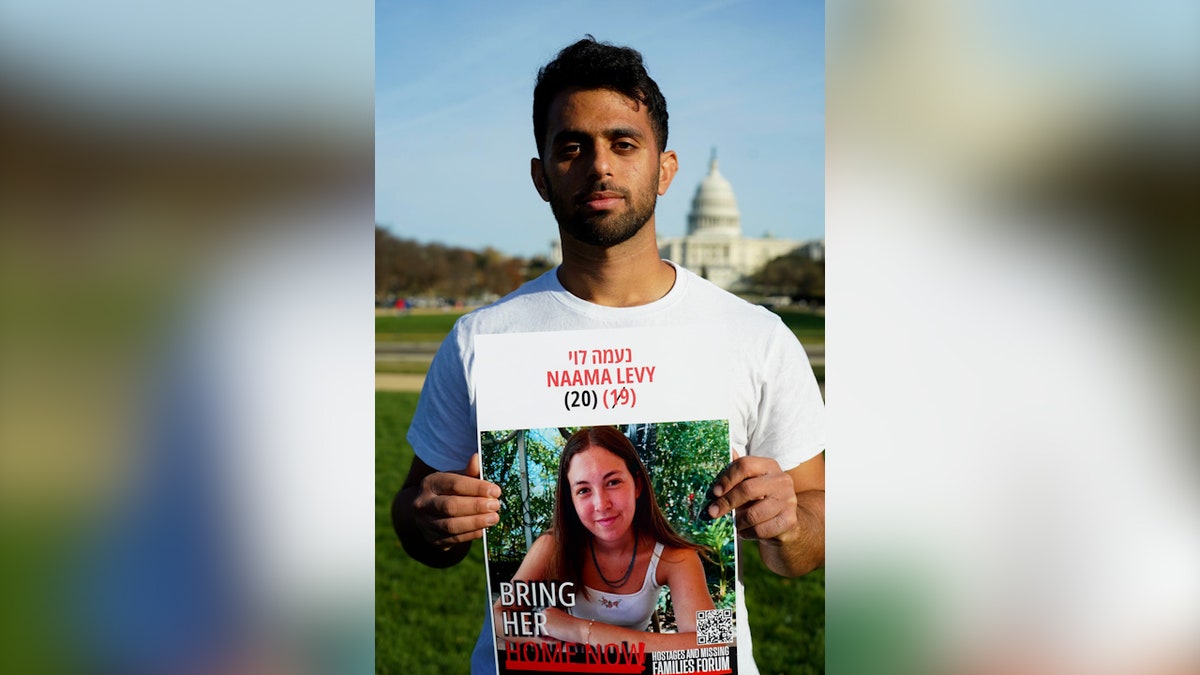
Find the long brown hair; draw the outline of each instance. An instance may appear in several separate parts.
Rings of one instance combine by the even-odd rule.
[[[688,541],[676,532],[661,512],[647,471],[631,441],[615,427],[599,426],[580,429],[569,437],[561,454],[555,497],[553,529],[557,545],[550,563],[550,579],[574,582],[577,589],[587,595],[582,579],[585,557],[592,535],[581,522],[570,495],[568,475],[570,464],[575,455],[594,446],[604,448],[623,460],[636,485],[641,488],[637,498],[633,524],[635,536],[648,532],[657,541],[668,547],[692,549],[708,554],[707,547]]]

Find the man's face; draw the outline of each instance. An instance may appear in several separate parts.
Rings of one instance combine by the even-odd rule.
[[[534,159],[532,165],[533,180],[541,196],[550,203],[554,216],[564,232],[576,240],[594,246],[611,247],[629,240],[653,219],[657,196],[665,193],[674,174],[674,152],[659,153],[646,106],[617,92],[605,89],[566,90],[558,95],[549,108],[547,131],[542,160]]]

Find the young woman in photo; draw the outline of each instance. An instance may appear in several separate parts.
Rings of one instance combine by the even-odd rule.
[[[542,608],[547,637],[563,641],[596,645],[624,642],[645,643],[648,650],[683,649],[696,646],[696,611],[714,609],[699,554],[703,547],[688,541],[675,532],[659,508],[646,470],[630,440],[614,427],[581,428],[567,440],[560,459],[552,529],[536,539],[512,580],[573,582],[575,591],[575,606]],[[678,632],[669,634],[648,632],[661,587],[669,586]],[[495,627],[503,637],[503,624],[497,611]]]

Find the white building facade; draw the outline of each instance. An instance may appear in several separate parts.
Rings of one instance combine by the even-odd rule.
[[[767,262],[803,247],[816,259],[822,259],[824,254],[823,241],[808,242],[767,237],[756,239],[743,236],[740,215],[732,186],[719,172],[717,158],[714,150],[708,173],[698,186],[689,212],[687,236],[657,239],[660,256],[673,261],[706,278],[722,288],[729,289],[736,288],[742,280],[760,270]]]

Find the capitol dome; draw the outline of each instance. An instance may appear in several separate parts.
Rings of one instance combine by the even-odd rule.
[[[741,237],[740,216],[732,186],[719,172],[715,149],[710,162],[709,173],[701,182],[696,191],[688,217],[688,235],[731,237]]]
[[[740,216],[732,186],[719,172],[715,149],[710,159],[709,171],[696,190],[688,217],[688,235],[681,237],[658,238],[659,256],[682,266],[726,290],[735,288],[773,259],[791,252],[803,246],[805,242],[769,237],[756,239],[743,237]],[[809,243],[823,251],[823,241],[817,241]]]

